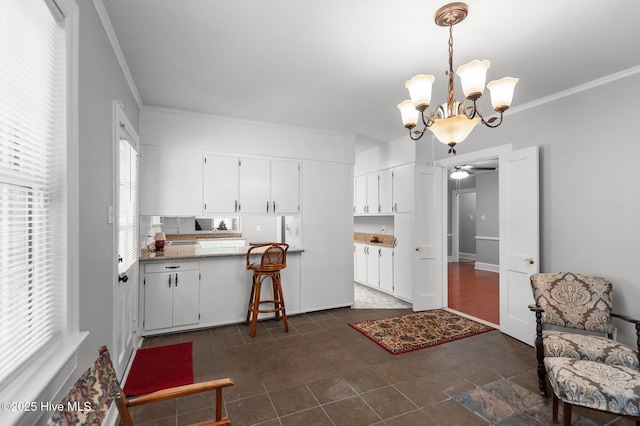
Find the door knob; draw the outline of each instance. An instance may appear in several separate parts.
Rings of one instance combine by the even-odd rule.
[[[530,257],[526,259],[525,258],[525,262],[529,263],[530,264],[534,264],[535,262],[534,258]]]
[[[119,283],[121,281],[125,283],[128,281],[128,276],[125,274],[118,277],[118,279]]]
[[[416,246],[415,250],[417,251],[415,252],[420,252],[421,251],[421,247],[420,246]]]

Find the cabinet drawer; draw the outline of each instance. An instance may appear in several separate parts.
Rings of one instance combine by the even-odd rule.
[[[200,268],[199,262],[185,262],[173,262],[151,263],[145,263],[144,273],[148,273],[173,272],[182,271],[199,270]]]

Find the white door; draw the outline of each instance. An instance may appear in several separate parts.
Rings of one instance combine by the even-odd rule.
[[[138,152],[139,140],[135,131],[125,116],[119,105],[115,103],[114,111],[116,140],[115,145],[115,199],[116,203],[115,228],[116,252],[115,268],[117,272],[114,285],[113,324],[113,342],[111,350],[115,355],[113,362],[118,378],[122,376],[134,348],[138,346],[134,338],[137,332],[138,294],[138,268],[139,246],[138,218],[139,158]]]
[[[443,276],[443,243],[442,239],[444,219],[440,202],[442,198],[442,169],[438,167],[429,167],[416,164],[415,171],[414,241],[415,245],[413,268],[413,311],[419,311],[443,308],[443,290],[442,286]]]
[[[527,305],[534,303],[529,279],[530,275],[539,272],[539,183],[538,150],[536,146],[499,155],[499,195],[500,239],[500,331],[528,344],[533,344],[535,333],[535,319]]]

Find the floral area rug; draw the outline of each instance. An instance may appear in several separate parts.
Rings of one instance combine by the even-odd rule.
[[[493,328],[444,310],[431,310],[394,316],[386,318],[350,323],[350,326],[364,335],[392,354],[400,354],[433,346],[472,336],[478,334],[494,330]]]

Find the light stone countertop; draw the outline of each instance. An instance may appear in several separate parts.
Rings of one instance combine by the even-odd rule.
[[[181,245],[175,246],[169,245],[165,246],[164,251],[158,251],[154,252],[145,248],[141,250],[139,261],[166,260],[186,259],[229,256],[246,256],[247,252],[252,246],[230,247],[221,247],[203,248],[198,244],[192,245]],[[303,253],[303,249],[290,246],[287,252],[288,254]],[[251,253],[260,254],[262,249],[256,249]]]

